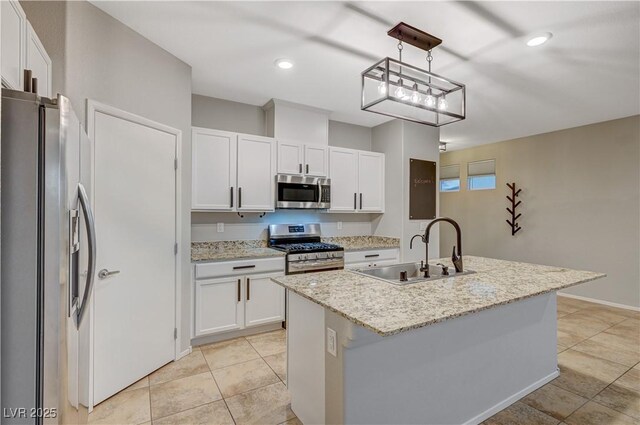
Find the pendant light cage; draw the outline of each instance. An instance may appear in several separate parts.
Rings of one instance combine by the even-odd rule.
[[[439,75],[392,58],[386,57],[362,72],[361,77],[362,92],[361,109],[376,113],[423,124],[438,127],[465,119],[466,111],[466,90],[465,85]]]

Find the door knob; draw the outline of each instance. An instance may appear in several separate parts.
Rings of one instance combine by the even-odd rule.
[[[98,276],[100,279],[104,279],[112,275],[114,275],[120,273],[120,271],[118,270],[110,271],[106,269],[102,269],[98,272]]]

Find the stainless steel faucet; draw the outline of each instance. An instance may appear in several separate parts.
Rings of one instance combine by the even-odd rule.
[[[413,240],[417,237],[420,237],[426,248],[426,255],[424,264],[421,262],[420,272],[423,272],[425,278],[430,277],[428,259],[429,258],[428,247],[431,227],[438,222],[443,221],[450,223],[455,228],[457,236],[457,255],[456,252],[456,246],[453,247],[452,257],[451,257],[456,273],[461,273],[463,270],[461,231],[460,227],[457,222],[450,218],[444,217],[434,219],[434,220],[429,223],[425,231],[424,235],[417,234],[412,237],[410,243],[410,249],[412,249]]]

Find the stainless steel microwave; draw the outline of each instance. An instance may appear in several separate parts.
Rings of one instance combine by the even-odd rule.
[[[330,208],[330,179],[326,178],[295,176],[281,174],[276,176],[276,208],[285,209],[326,209]]]

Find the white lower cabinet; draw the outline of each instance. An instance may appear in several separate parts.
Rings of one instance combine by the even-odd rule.
[[[216,334],[284,321],[285,315],[285,293],[284,288],[271,281],[271,278],[284,275],[284,258],[277,258],[196,264],[195,268],[194,319],[194,337]]]
[[[195,336],[199,336],[240,329],[243,327],[244,311],[245,306],[242,300],[242,278],[230,277],[223,278],[200,280],[196,281],[195,296],[196,307],[195,310]]]
[[[282,273],[271,273],[269,274],[259,274],[245,277],[246,298],[245,305],[245,327],[255,326],[284,320],[284,305],[285,293],[284,288],[270,281],[272,277],[282,276]]]

